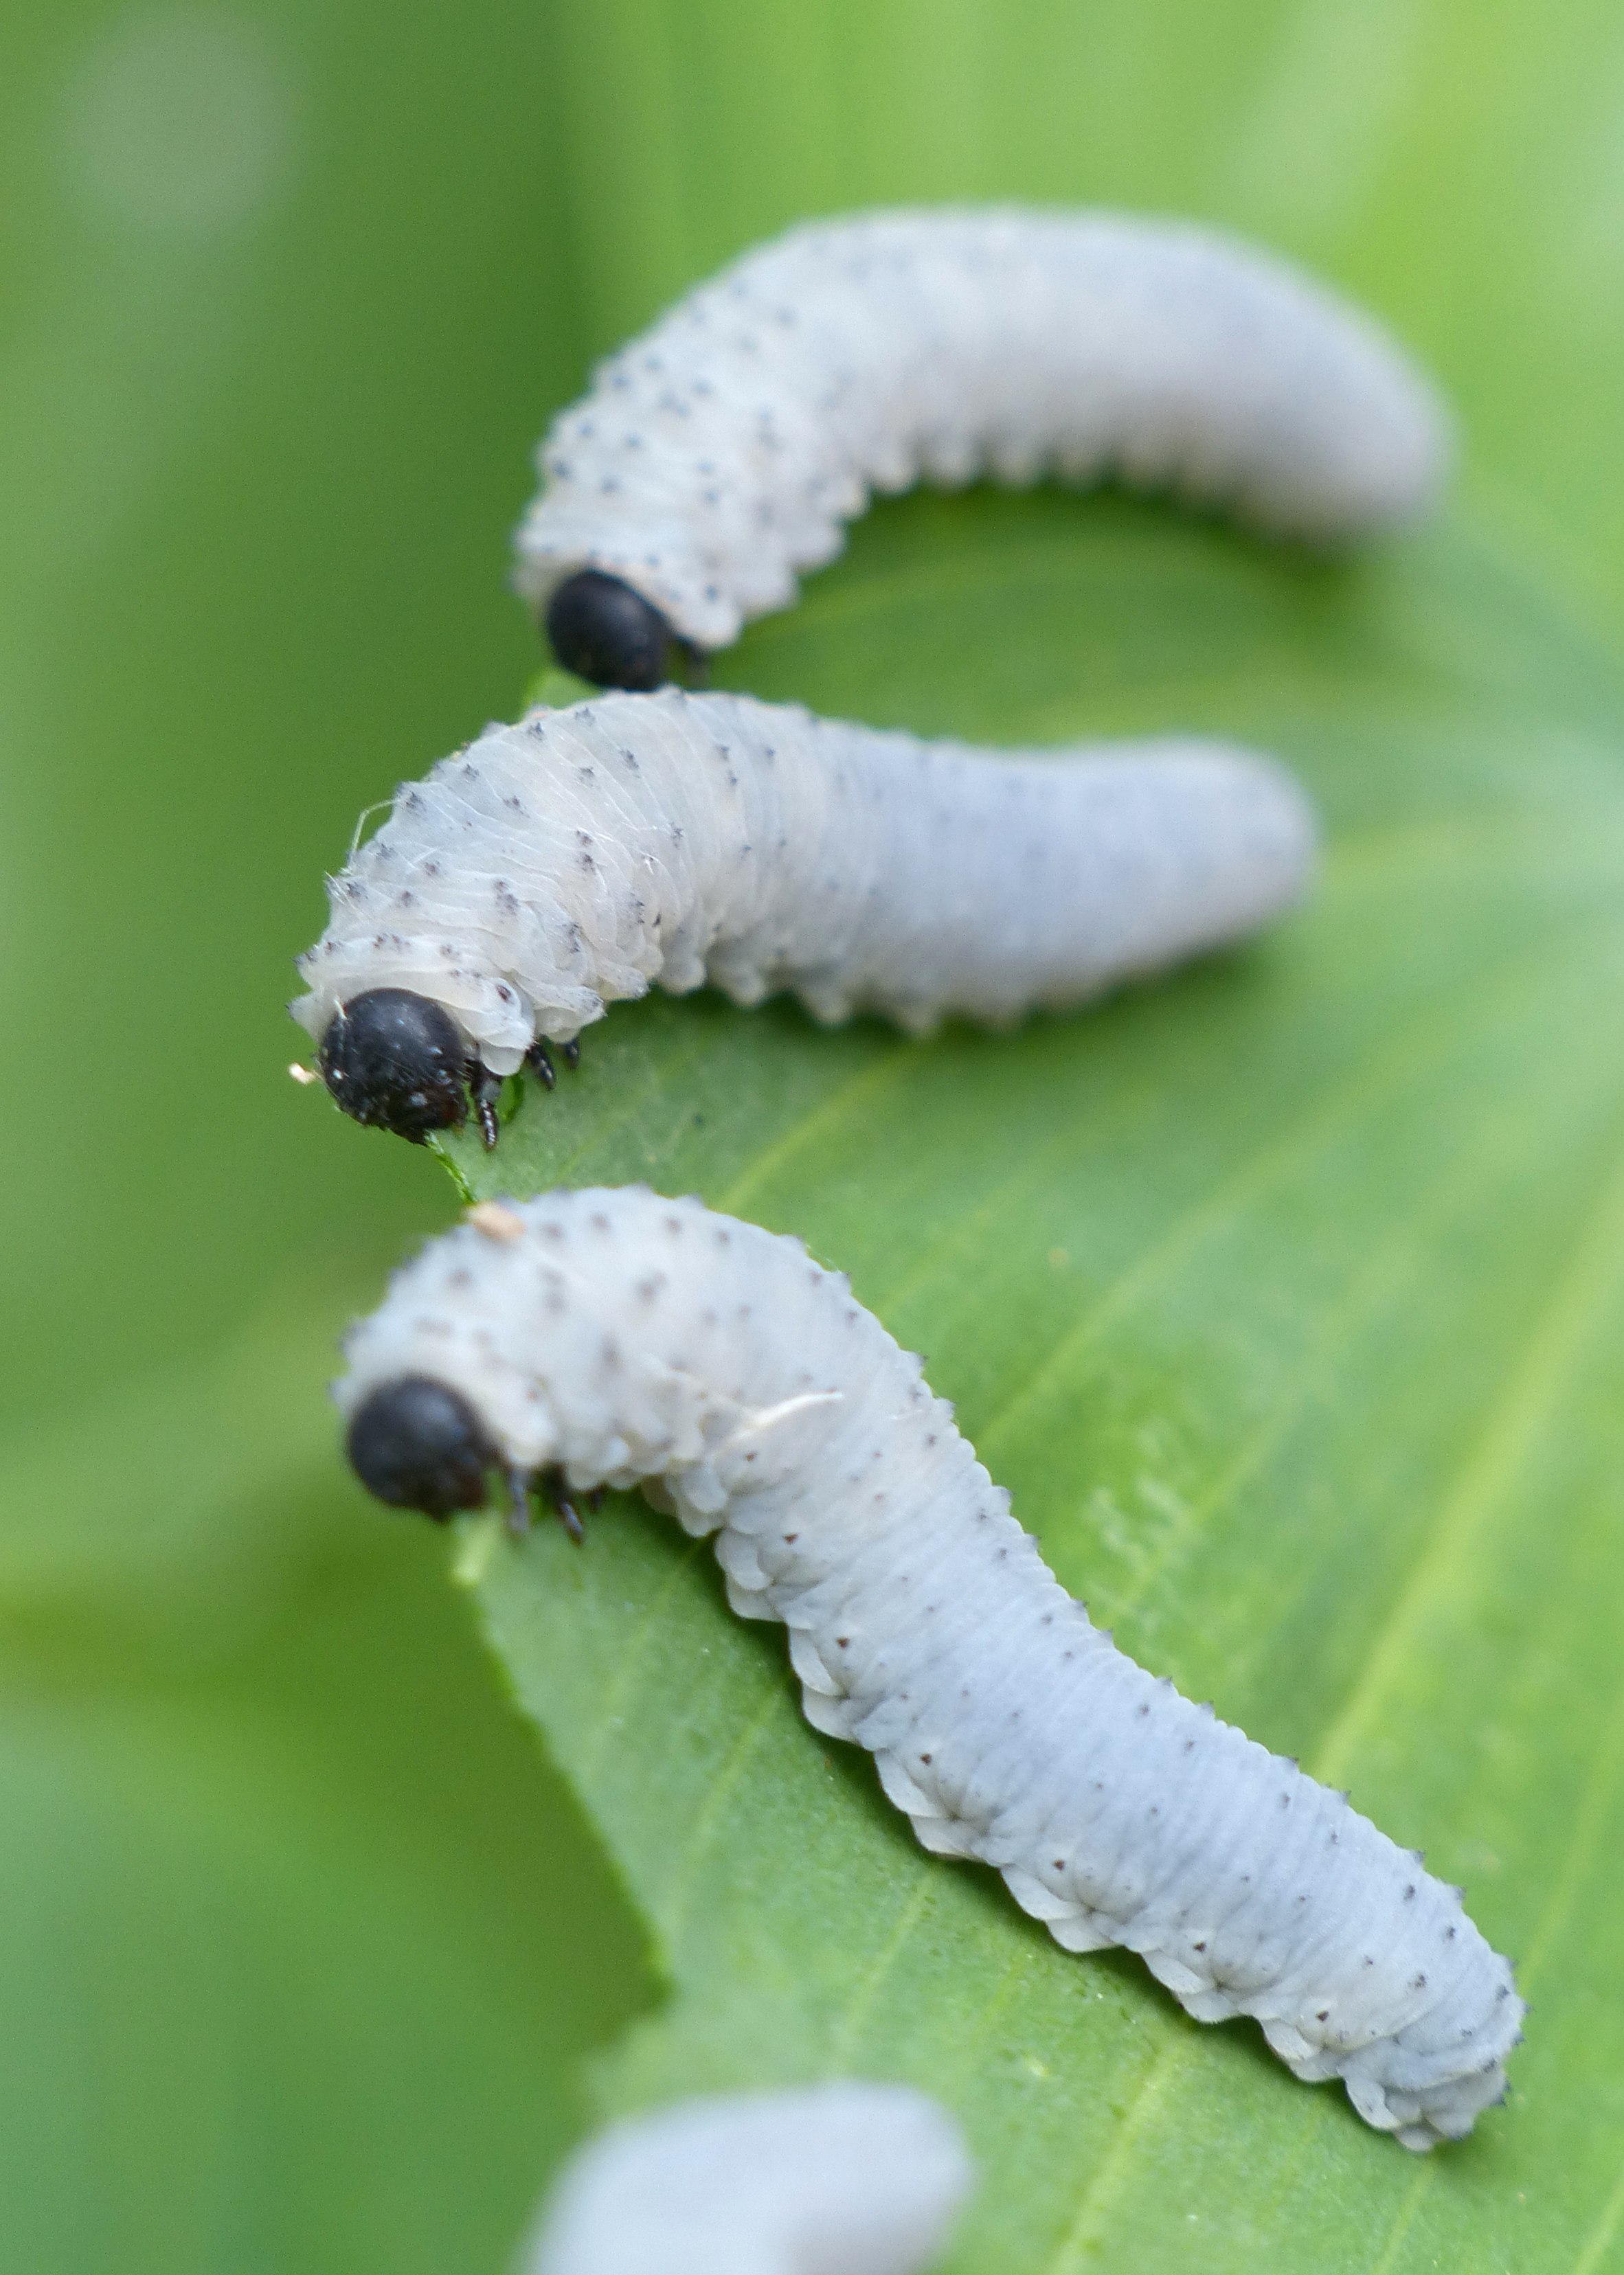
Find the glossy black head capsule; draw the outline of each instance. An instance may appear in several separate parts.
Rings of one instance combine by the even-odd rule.
[[[381,988],[362,993],[339,1007],[323,1038],[318,1061],[321,1076],[339,1107],[364,1124],[381,1126],[420,1145],[432,1131],[460,1125],[468,1115],[467,1054],[450,1018],[442,1006],[407,989]]]
[[[459,1510],[483,1508],[487,1499],[487,1473],[501,1458],[472,1407],[458,1392],[427,1376],[403,1376],[374,1389],[351,1416],[347,1435],[347,1455],[359,1480],[374,1496],[393,1507],[418,1510],[442,1523]]]
[[[546,610],[545,629],[558,661],[571,672],[599,685],[640,692],[652,691],[671,680],[676,642],[665,616],[631,586],[607,572],[588,569],[578,572],[555,587]]]

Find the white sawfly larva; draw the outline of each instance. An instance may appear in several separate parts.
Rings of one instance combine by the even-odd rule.
[[[465,1119],[469,1085],[488,1143],[496,1141],[495,1089],[527,1059],[550,1084],[549,1043],[566,1047],[611,1003],[660,986],[680,994],[711,980],[744,1006],[789,988],[825,1022],[868,1008],[921,1033],[948,1012],[1006,1024],[1033,1007],[1072,1004],[1123,979],[1240,938],[1296,901],[1311,872],[1316,834],[1307,800],[1278,765],[1222,744],[1185,739],[1001,754],[820,720],[798,708],[675,691],[611,695],[496,728],[397,794],[389,818],[329,884],[330,922],[298,967],[309,988],[292,1013],[319,1043],[321,1075],[345,1111],[414,1138]]]
[[[669,676],[673,640],[701,653],[729,645],[748,619],[792,602],[797,572],[831,561],[872,493],[900,492],[921,479],[952,488],[982,476],[1024,486],[1048,473],[1076,485],[1110,478],[1219,506],[1263,531],[1322,543],[1376,532],[1419,511],[1439,490],[1449,457],[1448,426],[1432,389],[1376,323],[1281,260],[1210,228],[1107,213],[995,208],[883,211],[806,224],[746,253],[600,367],[589,394],[558,417],[538,455],[544,486],[517,534],[518,589],[540,608],[560,660],[597,682],[647,688]]]
[[[1492,1951],[1447,1887],[1335,1793],[1139,1668],[1064,1591],[908,1354],[796,1240],[636,1188],[553,1193],[520,1205],[487,1204],[400,1271],[381,1308],[352,1330],[336,1394],[356,1473],[380,1499],[439,1516],[485,1503],[490,1471],[505,1472],[520,1523],[536,1479],[559,1493],[638,1485],[695,1536],[712,1535],[736,1612],[785,1623],[808,1720],[874,1753],[883,1788],[932,1851],[988,1863],[1066,1949],[1131,1948],[1198,2021],[1255,2016],[1273,2051],[1305,2082],[1341,2077],[1359,2115],[1416,2150],[1469,2132],[1478,2110],[1499,2098],[1523,2011],[1507,1961]]]
[[[841,2081],[806,2089],[695,2098],[614,2126],[578,2151],[556,2182],[522,2262],[523,2275],[915,2275],[935,2261],[971,2182],[972,2168],[959,2128],[937,2102],[906,2087]]]

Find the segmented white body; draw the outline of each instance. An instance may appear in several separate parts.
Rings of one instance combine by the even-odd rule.
[[[1318,540],[1357,536],[1409,516],[1433,499],[1447,466],[1447,428],[1435,395],[1374,322],[1279,259],[1209,229],[1109,214],[1008,208],[885,211],[801,226],[740,258],[599,367],[590,394],[559,416],[539,453],[545,486],[517,533],[519,589],[540,602],[578,569],[594,567],[623,578],[699,646],[726,646],[748,619],[794,600],[797,572],[832,560],[871,493],[903,491],[921,478],[955,487],[981,475],[1023,485],[1050,472],[1076,484],[1111,478],[1226,506],[1263,529]]]
[[[744,1005],[788,987],[826,1021],[869,1007],[922,1032],[949,1010],[1002,1023],[1037,1005],[1076,1001],[1121,979],[1242,936],[1296,900],[1311,871],[1315,830],[1304,797],[1278,766],[1217,744],[1169,741],[1004,756],[820,720],[798,708],[672,691],[608,696],[487,732],[397,796],[389,818],[329,884],[330,925],[298,966],[310,988],[293,1015],[320,1039],[341,1001],[374,986],[401,986],[440,1001],[493,1072],[512,1072],[537,1036],[564,1042],[615,1001],[661,986],[682,994],[711,980]]]
[[[575,1486],[638,1484],[695,1535],[713,1534],[736,1612],[785,1622],[808,1720],[874,1753],[884,1788],[931,1850],[986,1861],[1067,1949],[1129,1946],[1200,2021],[1249,2014],[1300,2079],[1341,2077],[1359,2114],[1417,2150],[1468,2131],[1478,2110],[1498,2097],[1522,2010],[1510,1975],[1446,1887],[1333,1793],[1136,1666],[1061,1589],[910,1356],[797,1242],[641,1189],[551,1193],[432,1241],[350,1339],[338,1404],[349,1415],[370,1391],[403,1375],[428,1374],[462,1393],[514,1468],[562,1464]]]
[[[913,2275],[934,2260],[971,2180],[971,2164],[957,2127],[936,2102],[905,2087],[839,2082],[812,2089],[694,2099],[613,2128],[580,2150],[559,2179],[525,2264],[525,2275]]]

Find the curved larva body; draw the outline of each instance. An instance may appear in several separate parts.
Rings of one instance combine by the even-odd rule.
[[[1073,1951],[1117,1943],[1136,1951],[1198,2020],[1255,2015],[1274,2051],[1305,2081],[1341,2075],[1360,2115],[1416,2150],[1468,2131],[1478,2109],[1499,2097],[1522,2011],[1510,1975],[1446,1887],[1333,1793],[1126,1659],[1059,1584],[909,1356],[796,1241],[635,1189],[551,1194],[444,1235],[398,1274],[382,1307],[352,1333],[337,1402],[352,1422],[362,1403],[404,1378],[432,1378],[466,1401],[503,1462],[522,1472],[560,1464],[575,1485],[641,1484],[693,1534],[713,1533],[736,1611],[786,1622],[809,1720],[875,1753],[883,1788],[929,1848],[994,1864],[1019,1901]]]
[[[465,1044],[494,1074],[515,1070],[537,1036],[564,1042],[616,1000],[715,983],[744,1005],[787,987],[826,1021],[872,1008],[919,1032],[950,1010],[1002,1023],[1037,1005],[1076,1001],[1121,979],[1242,936],[1296,900],[1312,869],[1314,827],[1303,797],[1275,765],[1218,744],[1172,741],[1007,757],[817,719],[801,709],[670,690],[656,695],[613,695],[496,729],[397,793],[390,817],[331,883],[329,927],[298,966],[310,988],[293,1014],[319,1039],[343,1003],[366,989],[402,987],[445,1006]]]
[[[1318,540],[1361,534],[1414,513],[1439,489],[1448,456],[1446,423],[1431,389],[1374,323],[1281,261],[1209,229],[1107,214],[948,208],[881,212],[803,226],[744,255],[599,367],[591,393],[558,417],[539,455],[545,487],[517,533],[519,588],[540,602],[573,572],[593,567],[623,579],[689,641],[712,650],[735,639],[744,620],[792,601],[797,572],[832,560],[871,493],[902,491],[921,478],[955,486],[981,475],[1023,484],[1050,472],[1076,483],[1112,477],[1227,506],[1262,528]]]
[[[904,2087],[840,2082],[812,2089],[694,2099],[610,2128],[578,2152],[554,2188],[525,2265],[525,2275],[911,2275],[933,2263],[971,2182],[972,2168],[956,2125],[935,2102]]]

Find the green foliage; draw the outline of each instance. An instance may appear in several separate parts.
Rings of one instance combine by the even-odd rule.
[[[1624,1826],[1617,1667],[1617,1372],[1624,1339],[1624,1064],[1598,1031],[1624,973],[1624,800],[1618,684],[1469,529],[1340,569],[1291,557],[1129,501],[978,495],[883,510],[797,613],[759,629],[725,665],[728,680],[855,714],[1023,739],[1172,724],[1222,729],[1284,752],[1314,788],[1330,827],[1324,883],[1311,909],[1255,948],[1073,1017],[913,1044],[871,1023],[825,1034],[789,1008],[742,1015],[708,998],[618,1009],[585,1038],[581,1073],[524,1097],[495,1156],[453,1149],[473,1194],[640,1177],[805,1236],[927,1366],[1058,1572],[1135,1655],[1354,1797],[1468,1894],[1490,1938],[1520,1957],[1535,2013],[1508,2108],[1424,2166],[1361,2126],[1339,2092],[1296,2086],[1249,2028],[1198,2029],[1133,1961],[1071,1958],[1018,1912],[990,1873],[925,1857],[863,1760],[803,1725],[780,1636],[731,1621],[707,1553],[632,1505],[606,1510],[580,1551],[550,1530],[514,1548],[487,1519],[464,1543],[495,1647],[622,1871],[674,1995],[601,2073],[610,2107],[709,2086],[849,2073],[913,2078],[963,2112],[984,2161],[985,2189],[954,2264],[963,2270],[1344,2268],[1573,2264],[1609,2234],[1624,2097],[1624,1932],[1607,1861]]]
[[[1602,0],[804,0],[242,3],[192,97],[171,65],[205,9],[156,10],[164,72],[117,79],[147,13],[95,0],[22,0],[1,80],[0,960],[18,1165],[0,1192],[0,1779],[10,1837],[0,1886],[0,2264],[80,2275],[398,2275],[497,2269],[544,2167],[579,2123],[575,2060],[650,2000],[635,1928],[559,1782],[502,1710],[430,1535],[379,1520],[339,1475],[322,1389],[337,1326],[453,1198],[432,1165],[287,1085],[289,969],[359,810],[514,700],[536,651],[500,579],[536,431],[595,354],[736,248],[799,214],[882,198],[1029,195],[1198,212],[1264,231],[1372,300],[1424,351],[1462,409],[1478,528],[1356,576],[1308,570],[1107,501],[920,501],[874,523],[801,616],[759,627],[724,676],[864,716],[971,732],[1220,723],[1275,739],[1314,775],[1338,832],[1316,913],[1248,957],[998,1044],[960,1033],[919,1052],[873,1027],[820,1035],[782,1007],[743,1021],[706,999],[617,1012],[546,1109],[530,1100],[497,1159],[502,1176],[653,1175],[803,1231],[927,1357],[1069,1581],[1149,1659],[1334,1774],[1469,1886],[1481,1917],[1533,1967],[1534,2025],[1510,2109],[1462,2154],[1414,2168],[1228,2032],[1188,2030],[1130,1964],[1064,1961],[973,1876],[916,1858],[857,1756],[822,1749],[797,1719],[773,1639],[727,1621],[707,1571],[631,1510],[605,1515],[584,1559],[546,1542],[492,1568],[490,1604],[682,1989],[603,2077],[616,2104],[743,2066],[817,2067],[842,2010],[852,2055],[928,2065],[918,1972],[934,1949],[958,1960],[936,2027],[978,2002],[978,1952],[1008,1954],[1007,2003],[959,2036],[961,2097],[988,2142],[1077,2105],[1024,2210],[1000,2181],[978,2234],[1078,2231],[1107,2265],[1220,2265],[1273,2248],[1322,2265],[1617,2266],[1618,1955],[1597,1880],[1617,1842],[1607,1632],[1617,1628],[1604,1217],[1611,1037],[1605,893],[1619,707],[1575,606],[1613,639],[1624,571],[1617,406],[1624,370],[1619,25]],[[674,1894],[660,1838],[759,1712],[761,1735]],[[611,1659],[628,1682],[623,1742],[570,1727]],[[668,1629],[578,1599],[618,1570],[629,1601],[671,1579]],[[795,1882],[744,1902],[796,1807]],[[826,1908],[803,1942],[774,1905]]]

